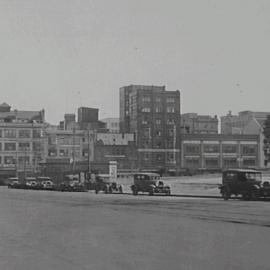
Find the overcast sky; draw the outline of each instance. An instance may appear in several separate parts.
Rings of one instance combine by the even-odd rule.
[[[270,111],[270,0],[264,0],[185,0],[13,0],[0,0],[0,103],[7,102],[15,109],[24,110],[39,110],[44,108],[46,112],[46,120],[52,123],[58,123],[63,117],[64,113],[76,113],[79,106],[87,106],[101,109],[98,117],[102,118],[119,115],[119,87],[132,84],[166,85],[167,90],[180,90],[182,99],[182,112],[196,112],[200,114],[225,115],[231,109],[235,114],[242,110]]]

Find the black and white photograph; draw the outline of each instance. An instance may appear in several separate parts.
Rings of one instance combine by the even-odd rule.
[[[0,0],[0,270],[270,270],[270,0],[48,0]]]

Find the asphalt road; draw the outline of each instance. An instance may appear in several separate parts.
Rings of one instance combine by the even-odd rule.
[[[0,270],[56,270],[113,269],[117,270],[126,269],[130,270],[171,269],[203,270],[232,269],[270,269],[270,202],[259,201],[255,202],[234,200],[226,201],[219,199],[209,199],[154,196],[110,195],[89,193],[66,193],[47,191],[15,190],[0,187]]]

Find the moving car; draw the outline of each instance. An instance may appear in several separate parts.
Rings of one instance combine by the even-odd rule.
[[[169,186],[164,184],[161,180],[160,175],[155,173],[136,173],[134,176],[134,183],[131,187],[131,188],[133,195],[137,195],[139,191],[140,192],[147,192],[150,194],[148,195],[161,194],[169,195],[171,194],[171,190]]]
[[[261,172],[256,170],[250,169],[229,169],[222,172],[222,184],[219,188],[222,196],[224,200],[228,200],[232,195],[236,196],[241,195],[243,199],[252,200],[263,197],[270,197],[270,187],[269,182],[262,183],[262,176]]]

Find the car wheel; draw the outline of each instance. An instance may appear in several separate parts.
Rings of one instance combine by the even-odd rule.
[[[222,191],[222,196],[224,200],[228,200],[229,199],[231,195],[229,190],[227,188]]]

